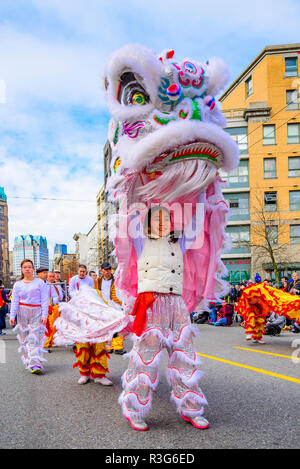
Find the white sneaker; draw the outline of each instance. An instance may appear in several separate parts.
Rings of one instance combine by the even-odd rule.
[[[191,419],[186,416],[182,414],[181,417],[186,421],[190,423],[196,428],[201,429],[205,429],[209,428],[210,425],[208,421],[202,416],[197,416],[192,419]]]
[[[252,336],[250,335],[246,335],[246,340],[251,340]]]
[[[111,386],[113,385],[112,381],[111,381],[105,376],[101,378],[95,378],[94,381],[95,383],[99,383],[105,386]]]
[[[261,344],[265,344],[266,343],[262,340],[258,340],[257,342]]]
[[[133,429],[139,431],[145,431],[149,430],[149,428],[147,424],[141,419],[137,419],[131,418],[125,416],[125,417],[128,421]]]
[[[78,384],[82,385],[87,383],[89,381],[89,377],[87,376],[81,376],[78,381]]]
[[[258,342],[255,338],[254,340],[253,338],[252,343],[258,343]]]

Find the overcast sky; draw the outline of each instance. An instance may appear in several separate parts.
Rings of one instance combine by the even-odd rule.
[[[74,249],[73,233],[79,232],[87,233],[96,220],[96,195],[103,182],[102,148],[105,142],[109,115],[106,109],[101,83],[103,65],[109,54],[126,43],[142,43],[158,53],[165,48],[173,48],[179,60],[186,56],[201,61],[213,56],[220,56],[229,64],[232,80],[253,60],[266,45],[300,42],[299,34],[300,12],[299,1],[255,0],[244,2],[233,0],[221,1],[181,0],[0,0],[0,186],[4,186],[8,198],[9,214],[10,249],[12,249],[14,237],[20,233],[47,236],[51,259],[55,242],[68,244],[69,251]],[[72,202],[39,200],[38,197],[76,200]],[[3,84],[5,84],[5,100],[3,100]]]

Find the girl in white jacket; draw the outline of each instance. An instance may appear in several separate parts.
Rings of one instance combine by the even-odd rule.
[[[152,393],[158,384],[158,368],[163,352],[163,347],[167,349],[168,357],[167,379],[172,388],[171,399],[176,405],[178,411],[183,419],[197,428],[204,429],[209,427],[209,423],[202,415],[204,411],[204,406],[207,402],[198,384],[202,372],[196,368],[199,360],[194,350],[192,338],[197,332],[190,322],[190,316],[182,297],[183,279],[183,256],[187,249],[195,240],[195,236],[188,240],[185,233],[177,240],[171,230],[171,218],[169,210],[164,207],[157,206],[149,210],[145,222],[144,234],[132,240],[136,251],[138,272],[138,296],[132,312],[135,317],[133,331],[136,335],[132,351],[128,355],[130,359],[128,368],[122,378],[124,389],[119,399],[124,415],[134,430],[145,431],[149,429],[144,419],[151,407]]]

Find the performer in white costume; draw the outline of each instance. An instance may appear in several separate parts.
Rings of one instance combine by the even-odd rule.
[[[171,398],[175,403],[183,419],[192,423],[196,428],[204,429],[209,427],[209,423],[202,415],[207,401],[198,383],[203,373],[196,368],[200,361],[197,357],[193,345],[193,336],[197,335],[197,329],[191,325],[189,313],[182,296],[183,286],[183,255],[196,239],[203,226],[203,216],[199,217],[198,225],[193,236],[188,240],[185,232],[178,240],[171,231],[171,215],[167,208],[156,206],[149,210],[145,222],[144,232],[132,239],[137,259],[138,281],[138,296],[132,313],[135,317],[132,331],[136,334],[133,350],[128,354],[130,358],[128,369],[123,376],[123,386],[124,390],[119,399],[125,417],[130,423],[133,429],[141,431],[148,431],[148,425],[144,422],[144,418],[151,408],[152,392],[158,385],[158,369],[162,354],[162,349],[166,348],[169,356],[168,363],[167,377],[172,389]]]
[[[23,352],[22,360],[26,368],[35,374],[41,374],[43,369],[42,362],[46,361],[43,357],[43,344],[45,340],[45,335],[48,312],[48,291],[44,282],[40,279],[34,277],[34,267],[31,260],[26,259],[21,263],[22,275],[22,279],[16,282],[13,288],[10,315],[10,325],[15,326],[17,317],[18,323],[15,329],[18,333],[17,337],[20,343],[19,352]]]
[[[70,280],[69,285],[69,296],[71,297],[84,286],[90,287],[93,288],[94,286],[94,280],[90,277],[87,274],[87,269],[85,265],[80,265],[78,268],[78,275],[73,276]]]
[[[186,58],[178,61],[173,50],[165,49],[159,56],[140,44],[127,45],[112,54],[106,66],[104,82],[108,107],[112,115],[108,135],[111,151],[110,175],[106,187],[108,199],[118,206],[114,227],[110,232],[110,237],[114,241],[118,266],[116,286],[128,300],[123,299],[123,304],[130,304],[132,297],[135,301],[131,314],[135,316],[133,331],[136,335],[133,348],[129,355],[129,366],[123,377],[123,391],[119,400],[125,417],[135,430],[144,431],[149,429],[144,419],[151,407],[152,392],[158,384],[158,367],[164,347],[169,351],[167,377],[172,389],[171,398],[182,418],[198,429],[208,428],[209,423],[203,416],[206,400],[198,384],[202,373],[197,368],[198,358],[191,343],[196,330],[191,326],[189,312],[206,308],[210,300],[218,300],[227,293],[228,285],[223,279],[227,273],[221,258],[222,249],[229,247],[225,231],[228,209],[221,190],[223,183],[218,173],[219,168],[229,173],[239,164],[239,153],[237,145],[229,134],[222,129],[227,125],[215,98],[228,82],[229,74],[226,64],[216,57],[201,62]],[[203,229],[197,234],[193,245],[187,242],[186,229],[197,211],[200,202],[204,210]],[[138,211],[141,220],[146,219],[143,236],[131,232],[132,217]],[[173,232],[184,233],[177,236]]]

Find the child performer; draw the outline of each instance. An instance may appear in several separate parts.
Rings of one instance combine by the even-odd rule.
[[[193,347],[192,337],[195,333],[194,327],[190,323],[190,315],[182,297],[183,281],[183,255],[189,247],[185,234],[177,240],[171,231],[171,219],[169,210],[161,206],[157,206],[150,209],[145,219],[145,233],[132,241],[137,257],[138,283],[138,294],[132,313],[135,317],[133,331],[136,335],[132,351],[128,355],[130,359],[128,368],[122,378],[124,390],[120,396],[119,402],[122,406],[123,413],[133,429],[140,431],[147,431],[148,427],[144,420],[151,407],[152,391],[158,386],[158,368],[164,346],[168,352],[168,362],[167,379],[172,388],[171,400],[175,403],[182,418],[197,428],[204,429],[209,427],[209,423],[202,415],[204,411],[203,405],[208,404],[197,382],[202,374],[196,366],[199,362]]]
[[[48,312],[48,291],[44,282],[40,279],[34,277],[34,266],[31,260],[26,259],[21,262],[21,269],[22,273],[21,280],[16,282],[13,288],[10,315],[10,323],[12,327],[16,325],[15,319],[17,315],[18,323],[15,330],[19,332],[17,337],[20,343],[19,352],[23,352],[22,360],[26,368],[34,374],[41,374],[43,369],[42,362],[46,361],[43,357],[43,344],[45,339],[45,335]]]

